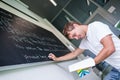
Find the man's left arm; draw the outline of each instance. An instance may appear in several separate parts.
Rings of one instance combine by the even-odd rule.
[[[94,59],[95,63],[97,64],[101,62],[111,55],[113,52],[114,54],[115,48],[111,35],[110,34],[101,39],[101,41],[100,41],[103,46],[103,48],[102,49]]]

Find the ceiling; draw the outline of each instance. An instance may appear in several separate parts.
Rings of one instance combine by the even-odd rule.
[[[54,0],[57,4],[57,6],[55,6],[48,0],[21,0],[22,2],[29,6],[29,9],[35,13],[43,18],[47,18],[50,22],[57,14],[58,12],[59,14],[59,12],[65,5],[68,1],[71,1],[69,0]]]

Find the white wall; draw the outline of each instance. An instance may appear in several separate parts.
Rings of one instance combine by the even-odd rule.
[[[19,69],[11,70],[0,72],[0,80],[74,80],[74,79],[70,73],[57,66],[56,64],[48,64],[46,65],[42,65],[30,67],[24,68]]]

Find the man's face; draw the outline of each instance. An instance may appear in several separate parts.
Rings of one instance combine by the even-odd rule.
[[[85,32],[81,29],[77,27],[76,26],[73,30],[68,32],[68,38],[71,39],[77,39],[75,40],[81,39],[85,37]]]

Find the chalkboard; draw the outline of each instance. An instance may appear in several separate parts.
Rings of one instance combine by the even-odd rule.
[[[64,55],[69,52],[69,49],[62,44],[62,42],[51,32],[36,25],[18,16],[14,15],[14,14],[7,11],[1,8],[0,9],[0,67],[7,66],[23,64],[32,63],[40,62],[51,61],[48,57],[48,55],[50,52],[55,53],[56,56],[60,56]]]

